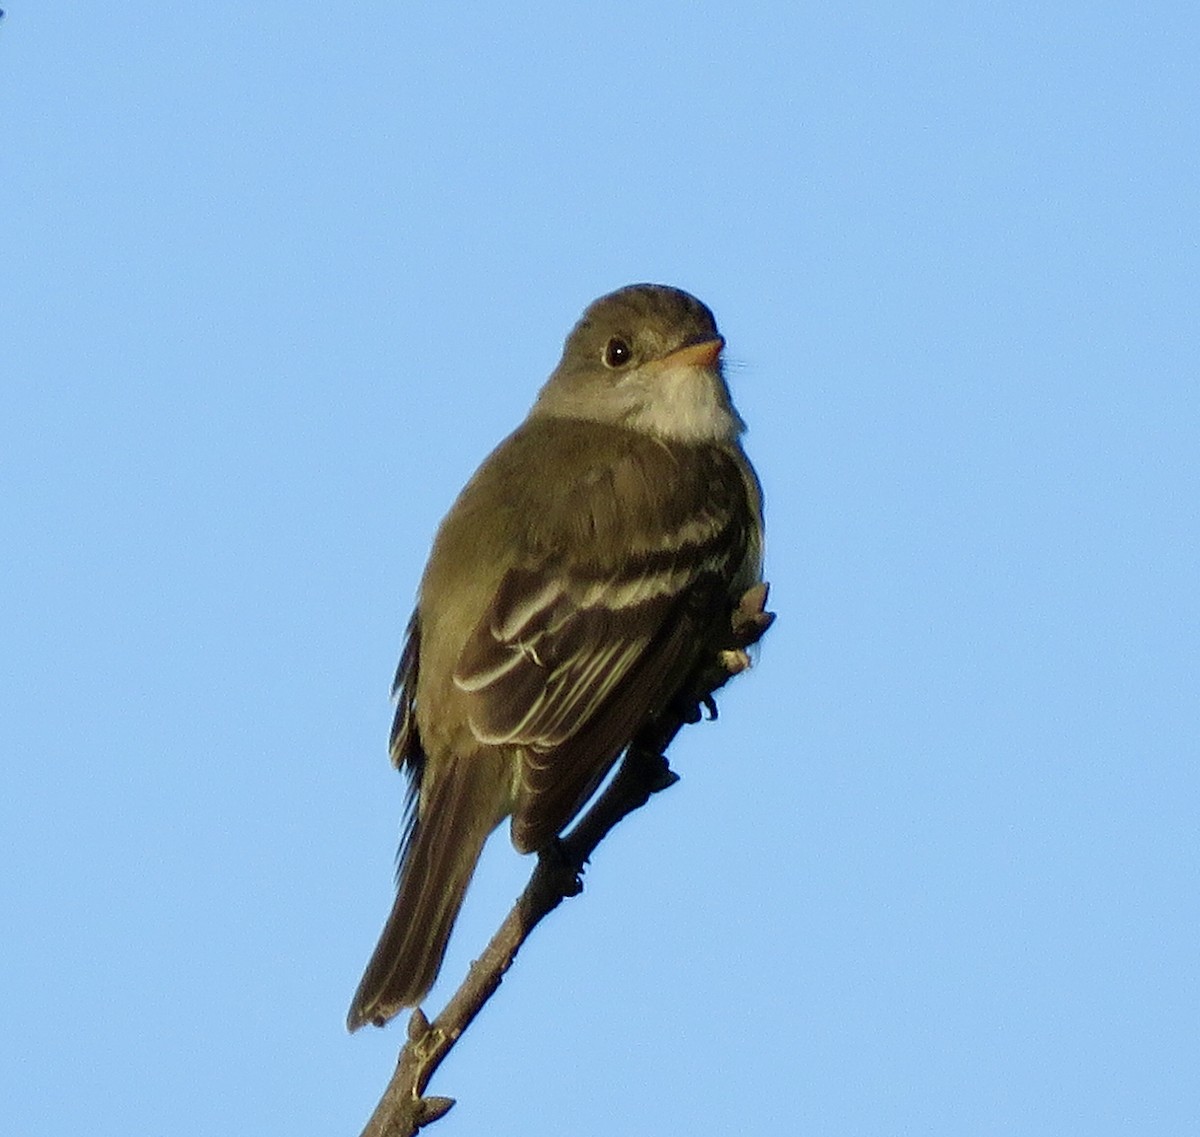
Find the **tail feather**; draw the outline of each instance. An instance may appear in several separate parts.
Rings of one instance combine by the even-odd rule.
[[[403,1009],[420,1003],[436,979],[455,922],[486,839],[500,819],[494,777],[487,777],[486,761],[460,759],[437,779],[403,850],[396,899],[351,1005],[346,1024],[351,1032],[369,1022],[381,1026]]]

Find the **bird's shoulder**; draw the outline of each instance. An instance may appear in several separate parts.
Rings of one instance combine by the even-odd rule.
[[[522,533],[525,552],[536,560],[562,553],[588,559],[619,549],[623,556],[648,544],[657,546],[683,529],[693,533],[719,530],[746,509],[746,487],[741,453],[720,444],[671,442],[621,425],[564,419],[531,418],[491,455],[467,492],[478,491],[478,508],[512,514],[512,531]]]

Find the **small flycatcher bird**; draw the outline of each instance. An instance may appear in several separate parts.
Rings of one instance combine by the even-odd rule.
[[[347,1014],[349,1029],[384,1022],[423,999],[437,976],[451,931],[487,836],[509,816],[512,842],[521,853],[544,849],[566,828],[642,725],[682,694],[747,589],[760,580],[763,537],[760,485],[739,441],[745,425],[733,408],[721,365],[722,340],[710,310],[692,295],[670,287],[639,283],[595,300],[569,334],[560,360],[523,424],[491,453],[461,493],[437,532],[395,679],[396,710],[390,757],[409,777],[409,810],[394,905]]]

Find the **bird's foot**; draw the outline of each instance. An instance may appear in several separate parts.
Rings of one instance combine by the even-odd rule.
[[[555,887],[563,897],[572,897],[578,895],[583,891],[582,866],[576,863],[566,850],[560,837],[556,837],[538,852],[538,871],[553,882]]]

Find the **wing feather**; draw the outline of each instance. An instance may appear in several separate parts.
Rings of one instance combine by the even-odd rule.
[[[654,548],[633,552],[619,569],[599,572],[597,566],[573,564],[563,558],[509,570],[460,656],[454,678],[457,687],[470,695],[470,727],[480,743],[520,747],[522,754],[521,786],[514,822],[514,838],[521,847],[537,847],[566,825],[644,720],[664,706],[693,667],[704,638],[696,628],[713,620],[712,597],[724,594],[733,567],[745,556],[746,539],[735,511],[709,509],[685,520],[680,532],[658,533]]]

